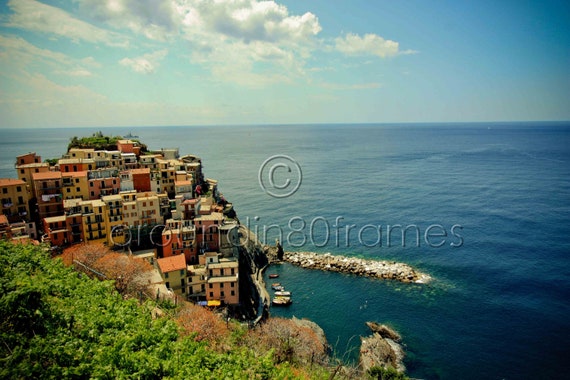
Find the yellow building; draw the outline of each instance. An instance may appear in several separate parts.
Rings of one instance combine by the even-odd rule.
[[[35,197],[35,190],[34,183],[32,177],[33,173],[41,173],[48,172],[50,169],[48,163],[41,163],[41,156],[39,156],[34,152],[30,153],[18,156],[15,167],[18,175],[18,179],[24,181],[28,186],[28,198],[31,199]]]
[[[177,255],[169,257],[157,259],[158,266],[167,289],[171,289],[176,295],[183,295],[187,293],[186,289],[187,283],[187,272],[186,261],[184,255]]]
[[[0,197],[2,210],[1,214],[5,215],[10,223],[25,220],[29,220],[30,211],[28,201],[29,201],[27,184],[23,181],[18,179],[11,179],[8,178],[4,179],[0,179]]]
[[[83,233],[86,241],[95,241],[102,240],[107,238],[107,232],[108,216],[105,203],[101,200],[89,200],[80,202],[82,213],[82,221]]]
[[[122,196],[117,194],[117,195],[102,196],[102,200],[106,205],[108,223],[106,225],[107,242],[109,246],[118,245],[123,245],[125,242],[125,233],[123,223],[123,200]]]
[[[86,149],[78,148],[70,148],[66,156],[69,158],[91,159],[95,158],[95,152],[93,148],[84,148]]]
[[[80,198],[84,200],[89,200],[89,193],[87,175],[88,171],[80,171],[78,172],[72,172],[62,173],[63,189],[62,188],[63,199],[73,199]]]

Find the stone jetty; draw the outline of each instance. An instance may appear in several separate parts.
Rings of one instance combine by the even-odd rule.
[[[375,278],[396,280],[406,283],[428,283],[432,278],[428,275],[417,271],[407,264],[390,261],[381,261],[327,254],[320,254],[312,252],[285,252],[283,256],[283,260],[292,264],[305,268],[322,270]]]

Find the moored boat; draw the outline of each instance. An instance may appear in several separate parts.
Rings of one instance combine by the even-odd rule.
[[[274,306],[288,306],[292,304],[292,301],[290,297],[278,296],[274,298],[272,302]]]
[[[279,274],[269,274],[269,278],[271,279],[278,278],[279,276]]]
[[[277,291],[281,291],[285,289],[284,288],[280,283],[273,283],[272,285],[272,289]]]
[[[283,291],[276,291],[275,294],[277,296],[282,296],[289,297],[291,296],[291,292],[289,291],[281,290]]]

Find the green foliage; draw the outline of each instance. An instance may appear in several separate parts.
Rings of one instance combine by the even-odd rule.
[[[106,136],[100,131],[91,136],[78,138],[77,136],[72,137],[68,146],[68,151],[72,148],[79,148],[83,149],[88,148],[92,148],[96,150],[115,150],[116,148],[117,141],[124,138],[121,136]]]
[[[398,371],[391,367],[386,368],[378,366],[376,366],[369,369],[368,373],[371,378],[381,380],[409,380],[409,378],[402,373],[398,372]]]
[[[45,159],[44,162],[49,164],[50,166],[54,166],[58,163],[59,159],[57,158],[53,158],[51,159]]]
[[[153,379],[157,378],[176,379],[247,379],[296,378],[299,372],[287,365],[276,365],[272,352],[254,352],[251,347],[236,346],[223,352],[212,351],[206,343],[198,342],[190,335],[182,336],[175,321],[167,317],[153,319],[152,312],[158,305],[150,301],[141,305],[134,299],[125,300],[115,290],[112,282],[94,280],[67,267],[58,259],[51,259],[45,248],[28,245],[14,245],[8,242],[0,242],[0,378],[96,378],[105,379],[128,378]],[[324,376],[321,368],[319,378]]]

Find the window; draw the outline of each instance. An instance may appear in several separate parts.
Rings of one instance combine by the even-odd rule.
[[[7,188],[3,188],[2,190],[3,194],[7,194],[8,193],[8,189]]]
[[[16,190],[17,188],[17,192],[21,192],[22,191],[21,186],[17,186]]]
[[[209,289],[213,289],[213,284],[211,283],[209,284],[207,285],[209,285]]]
[[[235,296],[235,291],[232,290],[231,292],[231,296]]]
[[[81,191],[80,188],[81,187],[76,187],[76,192],[80,193],[79,192]]]
[[[234,288],[235,286],[235,282],[231,282],[231,287]]]
[[[20,173],[23,174],[25,173],[25,170],[24,169],[20,169]]]
[[[164,277],[167,278],[169,278],[169,274],[167,271],[165,274],[164,272]]]
[[[214,296],[213,292],[210,292],[210,297],[213,298]]]
[[[181,271],[180,269],[180,275],[183,276],[184,276],[184,272],[185,272],[183,268]]]
[[[91,191],[91,196],[94,197],[95,195],[94,191]]]
[[[167,289],[170,289],[170,283],[168,282],[166,282],[165,285]]]
[[[222,296],[220,297],[224,297],[225,293],[224,295],[224,291],[221,291],[220,295]]]

